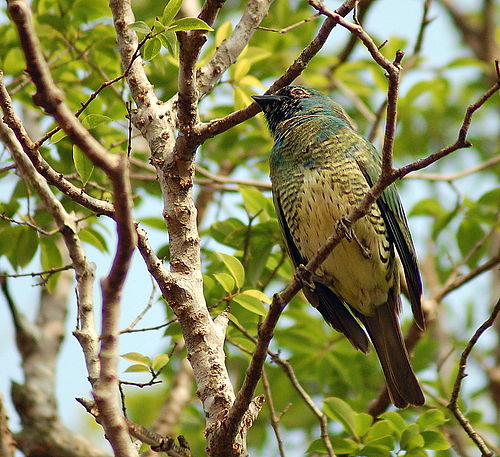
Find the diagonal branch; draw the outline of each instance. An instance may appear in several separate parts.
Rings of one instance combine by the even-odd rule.
[[[201,97],[210,92],[226,70],[233,64],[246,46],[255,32],[256,28],[267,14],[270,6],[274,0],[250,0],[244,13],[230,37],[223,41],[216,51],[212,58],[208,63],[198,70],[196,87]]]
[[[0,102],[4,115],[3,120],[15,134],[17,139],[22,146],[24,152],[28,157],[39,174],[43,176],[49,184],[53,185],[64,194],[74,201],[98,214],[104,214],[112,217],[114,211],[112,206],[109,202],[97,199],[89,195],[82,189],[74,185],[61,174],[51,167],[45,160],[26,131],[21,121],[14,110],[11,98],[4,84],[3,74],[0,70]]]
[[[51,360],[50,353],[54,356],[60,345],[64,317],[66,313],[66,300],[51,300],[50,308],[42,303],[37,322],[42,327],[37,330],[24,324],[20,315],[14,315],[19,342],[30,341],[28,345],[23,344],[20,350],[24,360],[24,368],[30,370],[26,377],[26,385],[30,385],[29,394],[40,393],[34,397],[24,396],[22,386],[13,384],[13,396],[18,404],[24,423],[29,424],[27,435],[23,441],[29,449],[35,446],[45,446],[45,453],[49,449],[52,456],[71,455],[77,447],[88,456],[102,456],[102,452],[96,449],[85,440],[69,431],[58,419],[52,410],[47,413],[47,406],[56,402],[52,399],[54,381],[50,363],[55,363],[55,359]],[[91,382],[97,379],[99,369],[97,361],[98,341],[93,318],[93,289],[94,274],[93,267],[88,261],[77,233],[76,224],[73,216],[69,215],[54,195],[46,181],[39,175],[26,155],[14,134],[4,123],[0,121],[0,136],[17,165],[17,169],[26,177],[39,196],[44,207],[53,218],[61,233],[73,265],[77,280],[76,288],[78,299],[79,328],[75,333],[82,345]],[[34,430],[29,428],[33,421],[36,427],[43,426],[43,436],[38,439],[33,439]],[[45,397],[40,401],[42,391]]]
[[[64,101],[64,94],[56,85],[51,75],[50,70],[41,50],[40,43],[33,26],[30,7],[25,0],[11,0],[8,4],[8,10],[17,29],[26,61],[27,69],[37,90],[33,97],[34,102],[53,116],[74,144],[78,146],[92,161],[94,165],[102,169],[108,174],[112,174],[113,170],[117,165],[117,160],[115,156],[110,156],[105,149],[88,131],[75,116]]]
[[[494,453],[490,450],[481,437],[472,427],[470,423],[460,409],[458,405],[458,400],[460,392],[462,381],[467,375],[465,371],[467,366],[467,360],[474,346],[485,331],[493,325],[500,310],[500,299],[496,304],[491,313],[489,318],[479,327],[469,341],[460,358],[459,367],[450,401],[447,406],[455,416],[457,420],[465,431],[474,442],[480,451],[482,456],[487,457],[493,457]]]
[[[259,330],[259,335],[254,354],[246,373],[242,387],[237,396],[225,422],[224,434],[221,438],[225,446],[237,432],[239,423],[246,409],[250,403],[256,387],[261,375],[269,344],[272,338],[274,329],[281,314],[291,299],[302,289],[299,281],[296,277],[281,294],[275,294],[268,313]],[[384,145],[384,159],[385,165],[378,180],[368,192],[360,203],[347,214],[343,224],[339,224],[335,231],[306,266],[306,270],[313,273],[329,255],[353,224],[367,213],[370,207],[387,187],[393,183],[403,175],[419,168],[423,162],[425,167],[445,156],[439,153],[432,154],[427,158],[418,160],[399,169],[392,169],[392,141],[385,138]],[[468,107],[464,120],[459,132],[459,138],[455,144],[446,149],[448,154],[471,144],[466,140],[472,116],[494,93],[500,89],[500,83],[495,83],[479,100]],[[397,95],[398,76],[392,81],[395,86],[392,93],[388,92],[388,97]],[[386,127],[386,135],[392,135],[391,128]],[[399,67],[395,66],[396,72]],[[391,122],[388,117],[387,123]],[[393,100],[394,105],[397,100]]]
[[[118,361],[118,346],[120,303],[120,297],[136,241],[131,210],[131,194],[128,176],[128,164],[126,156],[116,156],[109,154],[103,146],[84,127],[64,102],[64,95],[56,85],[40,47],[39,41],[33,26],[30,7],[25,0],[12,0],[8,5],[9,12],[17,28],[27,65],[27,69],[37,90],[33,97],[34,101],[52,115],[71,140],[76,145],[87,155],[94,165],[100,168],[110,177],[113,187],[115,218],[117,224],[118,240],[114,261],[108,276],[102,282],[103,301],[102,306],[102,342],[99,354],[99,375],[93,387],[93,393],[103,418],[102,423],[107,437],[116,453],[125,456],[136,456],[137,452],[130,442],[125,424],[117,401],[118,381],[116,373]]]
[[[274,82],[266,93],[272,93],[285,86],[293,82],[304,70],[312,59],[322,48],[334,27],[338,22],[334,19],[328,17],[324,22],[316,36],[288,68],[283,75]],[[247,107],[234,112],[223,118],[219,119],[203,124],[198,128],[199,142],[202,143],[207,139],[224,132],[256,115],[261,110],[255,102]],[[334,11],[341,17],[346,16],[355,7],[357,0],[347,0]]]

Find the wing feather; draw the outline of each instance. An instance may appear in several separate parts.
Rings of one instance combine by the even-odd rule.
[[[369,342],[365,332],[351,313],[345,303],[328,287],[318,282],[314,282],[314,289],[308,288],[307,286],[303,288],[304,294],[309,302],[318,309],[324,318],[332,327],[346,336],[354,347],[365,353],[369,352]],[[286,247],[295,267],[307,264],[308,260],[302,257],[294,241],[285,216],[278,192],[276,189],[273,193],[274,202],[278,217],[279,224],[281,228],[286,243]]]
[[[396,187],[394,183],[384,190],[377,202],[388,230],[390,239],[394,242],[402,264],[405,276],[413,314],[418,327],[423,330],[425,327],[425,323],[421,305],[422,287],[422,283],[418,267],[415,250],[405,213],[398,195]],[[378,178],[381,168],[381,157],[377,150],[369,143],[360,137],[360,144],[363,150],[359,150],[356,156],[357,163],[370,186],[374,184]]]

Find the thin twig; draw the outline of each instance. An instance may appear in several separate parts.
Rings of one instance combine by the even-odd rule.
[[[152,290],[146,306],[128,327],[120,332],[121,334],[126,333],[130,333],[135,327],[140,320],[142,320],[145,315],[151,308],[153,304],[154,297],[156,290],[155,284],[152,278],[151,277],[152,283]]]
[[[196,165],[196,171],[203,176],[207,177],[211,182],[229,184],[234,184],[244,186],[248,186],[263,190],[270,190],[271,188],[270,183],[263,181],[252,180],[246,179],[238,179],[230,178],[212,173],[208,170],[199,165]],[[202,182],[208,182],[206,181],[199,181]]]
[[[281,367],[293,386],[307,406],[316,417],[320,423],[321,437],[326,447],[329,452],[329,456],[334,456],[333,449],[328,432],[328,420],[326,416],[316,405],[311,397],[303,387],[299,381],[291,364],[286,360],[280,357],[279,353],[272,351],[268,348],[267,352],[270,356],[272,361]],[[258,339],[253,336],[243,327],[237,323],[233,322],[231,324],[256,345],[258,343]],[[248,350],[234,341],[229,341],[234,345],[244,352],[251,354]],[[283,415],[284,411],[280,414]]]
[[[134,333],[150,331],[157,330],[164,328],[173,323],[177,322],[177,319],[172,319],[162,324],[155,326],[136,329],[127,329],[120,331],[120,334]]]
[[[479,434],[474,430],[469,422],[458,406],[458,400],[463,379],[467,376],[465,372],[467,364],[467,360],[474,346],[485,331],[492,326],[500,310],[500,300],[498,300],[488,319],[479,327],[469,341],[460,358],[459,367],[450,401],[448,407],[452,412],[465,431],[474,442],[480,451],[482,456],[487,457],[492,457],[495,455],[487,446]]]
[[[271,32],[282,34],[284,34],[299,27],[304,24],[312,21],[317,18],[321,16],[321,14],[317,13],[298,22],[286,27],[279,29],[260,26],[256,27],[256,29]]]
[[[59,229],[56,229],[49,232],[34,224],[28,221],[20,221],[7,216],[4,214],[0,214],[0,219],[19,225],[24,225],[29,227],[35,230],[44,236],[49,236],[53,235],[59,231]]]
[[[0,273],[0,278],[14,278],[27,277],[46,276],[50,276],[56,273],[74,268],[73,264],[69,264],[64,266],[51,268],[40,272],[33,272],[21,274],[10,274]]]
[[[431,173],[413,173],[405,177],[408,179],[418,179],[432,181],[441,181],[450,182],[475,173],[484,169],[492,167],[500,163],[500,155],[497,155],[473,167],[451,174],[446,175]]]
[[[164,437],[153,431],[148,429],[141,425],[133,422],[128,419],[124,419],[130,435],[134,437],[142,442],[151,446],[158,452],[164,452],[170,457],[192,457],[187,442],[184,437],[180,436],[178,438],[179,446],[176,445],[174,439],[168,437]],[[102,417],[97,406],[94,402],[81,398],[75,398],[95,419],[97,423],[102,423]]]
[[[451,292],[455,290],[484,272],[489,270],[500,263],[500,255],[495,256],[497,257],[492,258],[484,263],[478,266],[466,274],[459,276],[454,280],[441,289],[439,293],[436,298],[437,301],[439,301]]]
[[[266,93],[274,93],[279,89],[291,83],[302,73],[309,63],[312,58],[319,52],[325,43],[331,32],[338,22],[328,16],[315,37],[288,68],[283,75],[274,82]],[[253,103],[247,107],[232,113],[225,117],[200,125],[198,129],[199,140],[200,144],[204,141],[229,129],[249,119],[257,114],[260,109],[256,103]],[[347,0],[335,11],[341,16],[347,15],[354,7],[358,0]]]
[[[274,406],[271,389],[267,376],[265,368],[262,373],[262,382],[264,389],[266,400],[269,410],[271,423],[276,439],[280,456],[285,457],[283,442],[279,426],[279,417],[276,413]]]

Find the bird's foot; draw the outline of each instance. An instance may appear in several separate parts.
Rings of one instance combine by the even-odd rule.
[[[370,251],[367,247],[363,245],[354,232],[353,233],[353,237],[357,243],[360,248],[362,255],[367,259],[371,259],[372,255]]]
[[[350,243],[353,239],[357,243],[360,248],[362,254],[366,259],[371,259],[372,255],[369,249],[361,242],[357,236],[355,231],[353,229],[349,220],[345,218],[341,218],[338,222],[338,226],[341,226],[345,232],[345,237]]]
[[[337,227],[343,229],[345,233],[345,237],[348,241],[352,241],[353,237],[353,232],[352,228],[351,223],[347,218],[340,218],[337,223]]]
[[[294,274],[294,278],[301,284],[303,288],[306,288],[312,292],[316,288],[312,279],[312,273],[301,263],[296,269]]]

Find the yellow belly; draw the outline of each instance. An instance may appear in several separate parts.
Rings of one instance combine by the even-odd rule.
[[[394,285],[395,269],[391,266],[395,262],[388,258],[392,255],[390,244],[385,235],[385,226],[378,208],[375,204],[369,214],[355,223],[353,227],[353,236],[351,240],[344,238],[337,246],[315,273],[319,281],[330,286],[345,302],[365,315],[372,315],[376,307],[386,302],[389,290]],[[302,256],[307,259],[312,258],[330,235],[334,232],[341,217],[346,217],[349,211],[363,196],[364,192],[352,191],[347,193],[341,183],[325,185],[324,176],[319,176],[319,171],[309,170],[305,176],[304,187],[306,191],[300,197],[297,214],[298,220],[293,236]]]

